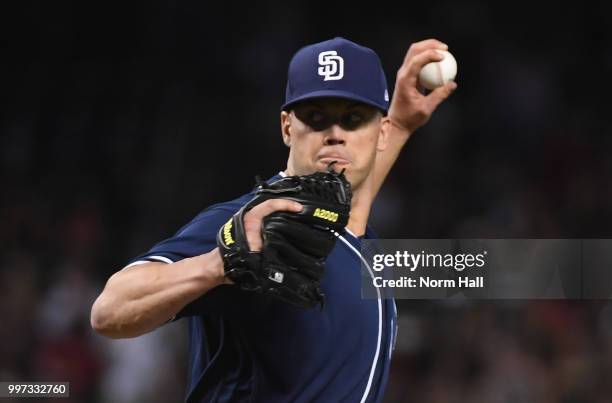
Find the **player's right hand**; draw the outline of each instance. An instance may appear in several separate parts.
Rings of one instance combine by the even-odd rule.
[[[314,172],[308,175],[295,175],[284,177],[270,183],[259,182],[254,197],[227,221],[217,232],[217,244],[222,259],[225,276],[243,291],[254,292],[281,300],[301,308],[323,307],[325,298],[321,283],[325,270],[325,261],[335,246],[339,232],[344,230],[349,221],[352,196],[351,186],[343,173],[334,171],[330,163],[327,172]]]
[[[300,203],[286,199],[270,199],[257,205],[245,214],[244,219],[244,226],[246,235],[250,250],[253,251],[261,251],[263,243],[261,235],[261,231],[264,217],[272,213],[280,211],[294,212],[298,212],[302,210],[302,206]]]
[[[270,199],[256,206],[247,212],[244,217],[244,224],[245,232],[250,251],[257,252],[261,251],[263,244],[262,233],[263,219],[270,214],[278,211],[297,212],[302,211],[302,206],[297,202],[286,199]],[[225,274],[222,266],[220,272],[221,284],[234,284]]]

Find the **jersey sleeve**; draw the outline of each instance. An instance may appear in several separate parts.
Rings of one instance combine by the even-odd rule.
[[[189,223],[183,227],[173,236],[158,243],[145,253],[131,260],[128,266],[153,261],[157,261],[171,264],[187,258],[210,252],[216,247],[216,237],[218,229],[235,213],[231,209],[212,208],[204,211],[197,216]]]
[[[169,265],[168,270],[174,269],[171,264],[187,258],[210,252],[217,246],[216,241],[217,232],[227,221],[234,214],[254,196],[255,188],[252,191],[236,199],[211,206],[196,216],[193,220],[183,227],[173,236],[156,244],[147,252],[129,261],[127,267],[148,262],[163,262]],[[222,285],[212,289],[183,308],[173,320],[183,317],[204,315],[208,313],[215,314],[221,314],[228,317],[233,317],[243,314],[241,310],[235,309],[239,302],[244,301],[245,305],[251,302],[252,296],[247,295],[234,285]],[[268,183],[281,177],[282,173],[269,179]]]
[[[147,252],[131,260],[127,267],[148,262],[162,262],[168,264],[168,270],[175,269],[172,264],[183,259],[210,252],[216,247],[216,237],[218,229],[239,209],[240,204],[221,207],[212,207],[202,212],[186,225],[179,230],[175,235],[156,244]],[[181,310],[173,320],[187,316],[202,315],[207,313],[222,314],[224,307],[228,306],[227,302],[235,291],[229,286],[218,286],[190,303]]]

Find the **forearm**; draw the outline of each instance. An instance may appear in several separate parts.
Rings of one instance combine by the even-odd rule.
[[[91,318],[92,327],[98,332],[108,337],[117,338],[134,337],[148,332],[158,327],[172,318],[187,304],[225,281],[223,274],[223,264],[217,248],[209,253],[185,259],[170,265],[163,263],[152,262],[131,266],[116,273],[109,279],[103,291],[92,307]]]
[[[374,170],[373,196],[377,194],[394,164],[399,156],[400,153],[412,133],[396,125],[387,120],[383,121],[381,130],[386,131],[387,139],[387,146],[385,150],[379,153],[376,158]]]
[[[448,82],[427,94],[422,93],[418,85],[418,74],[427,63],[441,61],[444,57],[440,51],[448,51],[448,45],[434,39],[428,39],[412,44],[409,48],[403,63],[397,73],[394,94],[389,109],[387,117],[383,118],[381,135],[386,136],[388,143],[386,149],[378,154],[375,167],[375,180],[373,184],[374,197],[378,192],[383,183],[409,137],[420,127],[427,123],[433,113],[442,102],[447,99],[458,86],[452,81]]]

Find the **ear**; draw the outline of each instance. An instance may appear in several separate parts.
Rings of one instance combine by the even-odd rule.
[[[281,111],[280,119],[281,127],[281,132],[283,140],[283,141],[287,147],[291,147],[291,135],[290,131],[291,123],[291,117],[290,113],[285,111]]]
[[[387,127],[391,125],[384,124],[384,117],[383,119],[381,115],[379,134],[377,142],[377,151],[380,152],[384,151],[387,149],[389,141],[389,127]]]

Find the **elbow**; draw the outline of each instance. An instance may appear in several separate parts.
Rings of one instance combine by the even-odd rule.
[[[124,316],[117,307],[117,303],[110,302],[103,293],[94,303],[91,310],[90,319],[90,325],[95,332],[105,337],[113,339],[120,339],[137,337],[149,331],[142,326],[132,321],[126,321]]]
[[[90,324],[92,329],[97,333],[108,338],[117,339],[128,337],[121,332],[122,327],[120,310],[121,302],[117,298],[111,283],[115,275],[113,275],[108,281],[104,289],[92,305],[90,316]]]
[[[103,336],[115,339],[124,337],[117,330],[118,326],[113,319],[112,310],[104,300],[101,295],[92,306],[90,318],[90,325],[95,332]]]

